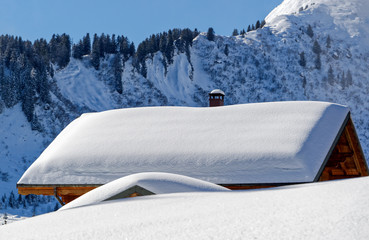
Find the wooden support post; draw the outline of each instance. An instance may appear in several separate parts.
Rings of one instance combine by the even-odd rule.
[[[57,189],[58,188],[54,187],[54,195],[55,197],[62,206],[66,205],[65,204],[60,198],[57,193]]]

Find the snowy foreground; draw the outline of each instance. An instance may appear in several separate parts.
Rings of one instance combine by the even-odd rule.
[[[0,227],[0,239],[153,239],[369,239],[369,177],[354,179],[307,184],[264,190],[221,192],[178,193],[157,195],[118,200],[42,215]]]

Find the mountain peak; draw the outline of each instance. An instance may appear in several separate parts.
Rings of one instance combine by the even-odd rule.
[[[333,36],[337,39],[343,39],[351,38],[355,39],[360,43],[367,48],[369,47],[368,41],[369,39],[369,17],[367,13],[369,10],[369,1],[365,0],[353,0],[349,1],[337,0],[285,0],[270,13],[266,18],[267,25],[277,32],[283,33],[294,26],[309,25],[320,28],[320,32],[324,32]]]

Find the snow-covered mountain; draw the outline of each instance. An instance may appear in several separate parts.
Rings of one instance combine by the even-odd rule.
[[[118,108],[160,105],[207,106],[207,93],[215,88],[221,88],[226,94],[226,104],[272,101],[297,100],[314,100],[334,102],[349,106],[366,156],[369,156],[369,71],[369,2],[365,0],[286,0],[266,17],[266,25],[262,28],[237,36],[216,36],[214,41],[209,41],[204,32],[195,38],[188,54],[175,49],[172,63],[166,65],[164,56],[160,51],[146,56],[147,76],[143,77],[135,67],[134,58],[122,63],[122,95],[114,90],[114,71],[112,67],[113,55],[107,55],[100,63],[100,69],[95,71],[90,62],[90,56],[84,56],[82,60],[72,59],[66,67],[56,71],[54,76],[49,78],[51,103],[37,105],[34,112],[39,122],[41,131],[32,131],[30,124],[23,115],[19,104],[11,108],[0,107],[1,136],[0,143],[0,196],[5,192],[8,196],[11,190],[16,191],[15,184],[24,171],[64,126],[84,112]]]

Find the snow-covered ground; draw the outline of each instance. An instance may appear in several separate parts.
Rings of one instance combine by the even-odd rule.
[[[27,219],[27,217],[16,215],[4,213],[0,213],[0,227],[4,225],[12,223],[18,221],[22,220]]]
[[[219,192],[196,192],[155,195],[105,202],[98,204],[50,213],[0,227],[0,239],[96,239],[335,239],[369,239],[369,177],[362,178],[298,185],[262,190]]]

